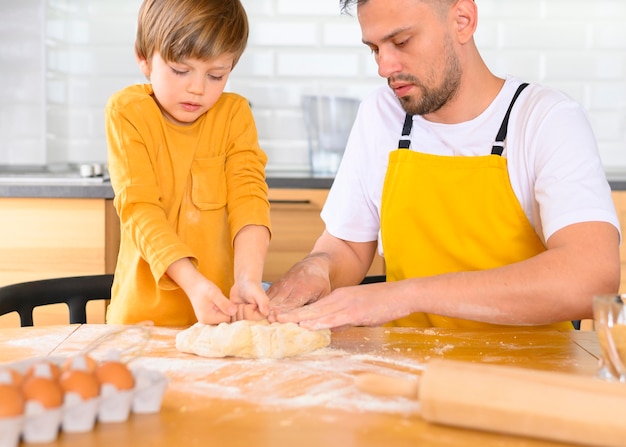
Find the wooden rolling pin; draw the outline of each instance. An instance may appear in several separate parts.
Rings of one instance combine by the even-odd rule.
[[[503,366],[438,359],[429,362],[421,376],[403,380],[393,377],[366,373],[356,376],[356,384],[362,390],[373,394],[386,395],[400,395],[420,400],[420,415],[428,422],[578,444],[607,447],[626,446],[626,384],[603,381],[596,378]]]

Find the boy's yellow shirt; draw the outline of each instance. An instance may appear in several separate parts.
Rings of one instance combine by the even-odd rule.
[[[210,110],[189,126],[176,125],[166,120],[152,96],[151,84],[129,86],[110,98],[105,109],[108,146],[108,166],[115,195],[114,203],[121,221],[121,241],[107,323],[126,324],[149,320],[158,325],[182,326],[196,323],[195,314],[185,293],[164,272],[176,260],[189,257],[200,272],[216,284],[228,298],[233,281],[233,239],[244,225],[261,225],[270,228],[270,217],[265,178],[266,155],[259,146],[255,123],[247,99],[235,94],[225,92]]]

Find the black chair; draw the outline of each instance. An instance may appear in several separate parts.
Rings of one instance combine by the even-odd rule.
[[[386,275],[371,275],[365,277],[360,284],[362,285],[364,284],[368,284],[381,282],[385,282],[386,280]]]
[[[21,326],[33,326],[33,311],[35,307],[52,304],[66,303],[69,309],[69,320],[70,324],[86,323],[86,306],[88,301],[95,300],[109,300],[111,296],[111,288],[113,280],[113,274],[57,278],[13,284],[0,287],[0,315],[15,312],[19,313]]]

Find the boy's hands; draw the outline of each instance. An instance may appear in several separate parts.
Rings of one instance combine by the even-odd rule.
[[[233,318],[233,321],[242,320],[258,320],[267,319],[269,312],[269,300],[260,282],[244,280],[235,283],[230,292],[230,301],[236,305],[237,311]]]
[[[238,307],[222,294],[221,290],[213,283],[207,279],[201,276],[189,290],[185,290],[189,298],[199,323],[208,324],[218,324],[224,322],[230,322],[238,311]]]
[[[198,322],[205,324],[215,324],[240,320],[258,320],[267,319],[269,312],[269,300],[264,290],[260,280],[252,279],[244,271],[238,275],[230,292],[230,299],[223,295],[219,287],[200,273],[188,258],[183,258],[172,263],[166,273],[184,290],[190,301],[195,313]],[[253,274],[254,278],[262,276]]]
[[[198,322],[205,324],[218,324],[222,322],[230,322],[233,316],[237,314],[237,306],[224,296],[219,288],[199,272],[188,258],[182,258],[171,264],[167,270],[167,274],[183,289],[190,301]]]
[[[266,319],[269,311],[269,301],[261,283],[251,282],[238,283],[233,286],[230,293],[230,300],[223,295],[218,287],[203,276],[187,293],[190,300],[198,321],[204,324],[214,324],[242,320],[259,320]]]

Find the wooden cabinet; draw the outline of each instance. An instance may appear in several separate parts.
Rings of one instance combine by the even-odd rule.
[[[621,273],[620,288],[620,293],[626,293],[626,244],[623,240],[625,236],[626,224],[626,191],[613,191],[612,194],[613,199],[622,230],[622,242],[620,246]]]
[[[307,255],[311,250],[316,240],[322,233],[325,227],[320,215],[321,210],[328,194],[328,189],[276,189],[269,190],[273,236],[270,245],[264,271],[264,280],[269,281],[274,281],[284,274],[288,269]],[[368,274],[373,275],[384,274],[383,259],[377,255]]]
[[[119,245],[119,227],[112,201],[108,199],[76,198],[0,198],[0,285],[65,276],[80,276],[113,272]],[[67,311],[65,305],[54,305],[36,309],[34,315],[35,324],[67,323]],[[104,323],[104,305],[102,301],[88,303],[88,318],[91,323]],[[19,318],[15,313],[0,317],[0,326],[19,326]]]

